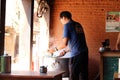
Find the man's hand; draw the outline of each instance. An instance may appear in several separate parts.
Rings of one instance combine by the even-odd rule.
[[[61,57],[65,55],[66,53],[66,51],[64,49],[62,52],[61,50],[59,57]]]
[[[48,49],[48,52],[52,54],[54,53],[52,52],[56,51],[52,48]]]

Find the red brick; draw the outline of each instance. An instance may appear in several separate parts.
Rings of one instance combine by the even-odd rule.
[[[58,44],[59,44],[62,38],[62,25],[59,20],[59,13],[63,10],[70,10],[73,15],[73,19],[76,20],[82,24],[85,31],[86,38],[89,49],[89,79],[92,80],[93,80],[99,70],[99,56],[100,56],[98,52],[100,46],[102,41],[103,43],[104,39],[109,38],[110,40],[110,46],[113,50],[115,45],[118,33],[116,32],[110,32],[112,33],[105,32],[105,28],[106,12],[109,11],[119,11],[120,9],[120,0],[53,0],[55,1],[51,10],[51,26],[50,30],[51,34],[50,35],[55,38],[55,43]],[[94,65],[91,63],[93,63],[97,66],[92,66]]]

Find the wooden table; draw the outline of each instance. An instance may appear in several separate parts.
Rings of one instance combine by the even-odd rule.
[[[0,73],[0,80],[62,80],[62,74],[65,72],[63,71],[49,71],[46,73],[41,73],[33,71],[13,71],[10,73]]]
[[[120,73],[119,75],[116,71],[114,74],[114,80],[120,80]]]

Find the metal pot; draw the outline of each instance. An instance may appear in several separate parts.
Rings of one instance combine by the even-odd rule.
[[[8,54],[3,54],[5,55],[0,56],[0,73],[10,73],[11,71],[11,56],[8,56]]]

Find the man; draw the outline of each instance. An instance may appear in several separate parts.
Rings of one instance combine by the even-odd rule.
[[[64,49],[63,48],[67,47],[68,44],[69,49],[65,50],[63,50],[60,54],[60,56],[64,56],[66,53],[67,52],[69,51],[70,57],[69,65],[70,79],[68,80],[88,80],[88,49],[85,38],[84,32],[82,27],[79,23],[72,20],[72,16],[70,12],[68,11],[62,11],[60,14],[60,20],[61,22],[64,26],[63,36],[63,40],[60,45],[59,45],[55,48],[58,50]],[[56,50],[54,49],[49,49],[49,52],[52,53]]]

